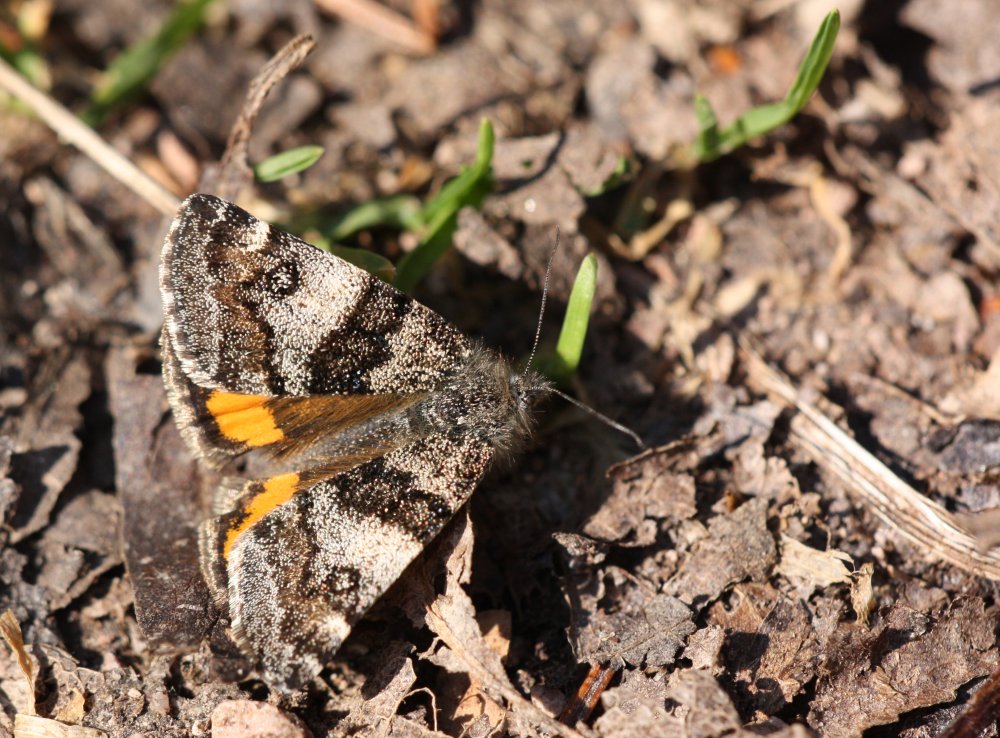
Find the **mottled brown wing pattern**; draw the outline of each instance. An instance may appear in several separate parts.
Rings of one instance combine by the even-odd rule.
[[[197,386],[246,395],[405,394],[434,390],[470,350],[470,342],[447,321],[379,279],[257,219],[233,204],[201,193],[185,200],[164,243],[160,275],[167,338],[185,376]]]
[[[202,532],[203,555],[213,563],[209,577],[216,598],[227,603],[237,642],[258,661],[268,682],[280,689],[299,689],[320,671],[361,617],[469,497],[494,455],[490,445],[472,437],[449,437],[439,433],[301,490],[294,474],[248,483],[233,511],[210,522]]]
[[[359,431],[377,424],[388,415],[402,412],[426,396],[422,393],[411,394],[276,396],[236,394],[197,386],[185,376],[168,340],[163,340],[164,376],[177,421],[189,446],[212,467],[220,467],[232,458],[251,451],[259,452],[277,463],[295,466],[318,463],[317,457],[330,454],[346,456],[360,451]],[[398,443],[367,445],[371,448],[383,448],[382,453],[407,441],[404,437]]]
[[[439,316],[366,273],[256,219],[239,208],[209,195],[194,195],[184,202],[164,243],[160,276],[165,318],[163,337],[164,378],[178,425],[193,451],[217,467],[246,452],[267,456],[266,474],[259,480],[226,479],[219,492],[214,517],[202,527],[202,569],[218,603],[228,611],[237,640],[275,687],[295,690],[317,674],[363,614],[466,500],[497,453],[509,453],[530,432],[529,403],[548,386],[534,373],[515,374],[500,356],[473,344]]]

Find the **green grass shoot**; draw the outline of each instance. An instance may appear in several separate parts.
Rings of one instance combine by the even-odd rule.
[[[460,174],[445,184],[437,195],[423,207],[418,217],[420,240],[418,246],[398,262],[395,286],[404,291],[411,291],[430,270],[433,265],[450,246],[456,229],[459,209],[467,206],[478,207],[494,187],[491,164],[494,150],[494,130],[489,120],[484,119],[480,126],[476,160],[472,165],[462,170]]]
[[[597,258],[592,252],[584,258],[580,265],[572,288],[558,339],[554,351],[540,355],[536,362],[536,367],[544,374],[557,383],[564,383],[576,373],[580,364],[594,296],[596,291],[597,267]]]
[[[401,195],[373,200],[356,206],[337,219],[333,226],[324,230],[331,242],[341,241],[364,229],[383,227],[411,230],[419,237],[417,248],[402,257],[396,267],[395,286],[405,292],[411,291],[426,275],[441,256],[450,248],[457,225],[458,212],[465,206],[478,207],[494,187],[491,165],[495,140],[493,127],[489,120],[484,119],[480,126],[476,158],[472,166],[464,167],[458,175],[445,183],[437,195],[424,204],[412,195]]]
[[[138,96],[167,60],[186,43],[189,38],[201,28],[208,5],[214,0],[185,0],[177,5],[157,32],[153,36],[123,50],[105,71],[101,81],[92,93],[89,107],[81,117],[91,126],[96,126],[116,107]]]
[[[281,152],[265,159],[253,167],[255,179],[260,182],[274,182],[292,174],[300,172],[310,167],[318,161],[324,154],[324,147],[316,145],[306,145]]]
[[[701,162],[710,162],[744,145],[751,139],[765,134],[787,122],[804,107],[818,86],[830,60],[840,25],[839,11],[833,10],[825,17],[807,53],[800,66],[795,80],[783,100],[751,109],[726,128],[720,130],[716,116],[708,100],[701,96],[696,97],[695,106],[700,132],[692,148],[697,160]]]

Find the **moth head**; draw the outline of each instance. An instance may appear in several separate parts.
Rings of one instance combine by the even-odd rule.
[[[539,374],[529,369],[521,373],[511,373],[508,377],[508,389],[519,411],[523,413],[529,413],[537,402],[551,391],[551,384]]]

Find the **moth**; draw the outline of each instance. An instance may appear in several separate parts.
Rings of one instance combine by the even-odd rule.
[[[469,339],[438,315],[372,275],[258,219],[234,205],[211,195],[195,194],[182,204],[163,243],[160,278],[165,321],[162,338],[164,377],[170,404],[182,435],[195,454],[214,467],[224,467],[245,454],[265,457],[267,473],[258,479],[225,478],[212,517],[200,530],[201,566],[215,601],[229,614],[233,635],[272,686],[285,691],[300,689],[321,671],[355,624],[466,501],[495,458],[514,452],[532,432],[531,408],[551,388],[538,373],[515,370],[501,355]]]

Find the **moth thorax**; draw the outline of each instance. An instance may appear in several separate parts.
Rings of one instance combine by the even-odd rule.
[[[450,381],[435,403],[436,419],[447,427],[476,435],[502,453],[514,450],[530,435],[533,426],[531,412],[535,399],[548,388],[543,379],[533,374],[522,375],[512,371],[508,362],[496,353],[483,348],[477,348],[470,355]]]

